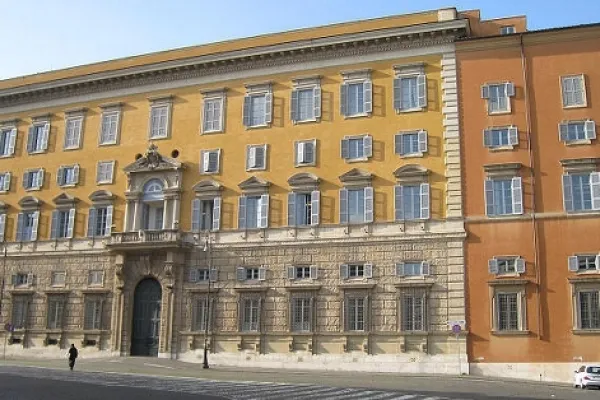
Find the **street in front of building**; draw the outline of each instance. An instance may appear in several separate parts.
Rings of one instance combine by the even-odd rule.
[[[355,373],[335,372],[249,370],[215,367],[208,370],[202,369],[201,365],[161,359],[137,358],[117,358],[101,360],[82,360],[73,372],[69,371],[64,360],[12,360],[4,362],[0,367],[0,397],[4,399],[32,400],[55,399],[80,399],[84,393],[86,399],[185,399],[218,400],[222,399],[243,400],[314,399],[409,400],[551,399],[578,400],[597,398],[599,392],[578,390],[566,385],[551,385],[544,383],[461,377],[384,374],[366,374],[359,380]]]

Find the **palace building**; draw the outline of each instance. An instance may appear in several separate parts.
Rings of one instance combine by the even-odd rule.
[[[468,372],[465,326],[465,239],[455,41],[462,38],[524,31],[524,19],[480,21],[477,13],[442,10],[347,23],[180,49],[0,81],[0,233],[4,250],[1,319],[6,326],[7,356],[62,356],[69,343],[76,343],[84,357],[123,356],[154,356],[200,362],[206,343],[211,364],[377,371],[449,373]]]

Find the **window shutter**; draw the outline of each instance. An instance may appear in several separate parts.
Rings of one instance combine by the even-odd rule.
[[[76,136],[75,139],[74,147],[79,148],[80,148],[81,138],[81,134],[83,127],[83,118],[80,118],[79,121],[79,128],[75,133]]]
[[[306,142],[299,142],[297,148],[298,152],[297,155],[298,163],[304,163],[306,162],[305,147]]]
[[[559,130],[559,139],[564,142],[568,141],[568,123],[564,122],[560,122],[558,126]]]
[[[523,204],[522,181],[522,177],[513,177],[512,180],[512,196],[513,214],[523,214]]]
[[[348,114],[347,110],[348,96],[348,87],[347,83],[342,83],[340,87],[340,112],[342,116],[346,116]]]
[[[600,210],[600,172],[592,172],[590,175],[590,184],[592,204],[592,210]]]
[[[340,197],[340,207],[339,214],[340,224],[347,224],[348,222],[348,191],[346,188],[342,188],[339,193]]]
[[[18,213],[17,222],[17,230],[16,235],[17,241],[22,241],[24,240],[23,235],[24,213]]]
[[[248,146],[247,151],[247,169],[254,168],[256,167],[256,147],[252,146]]]
[[[489,179],[486,179],[484,183],[485,189],[486,214],[486,215],[491,216],[495,215],[494,201],[493,185],[493,181]]]
[[[64,183],[64,167],[60,166],[57,173],[57,184],[58,186],[62,186]]]
[[[522,274],[525,273],[526,265],[525,261],[524,259],[519,257],[515,261],[515,269],[518,274]]]
[[[308,142],[304,142],[304,152],[305,162],[309,164],[314,164],[315,162],[315,141],[312,141]]]
[[[340,266],[340,279],[344,280],[348,279],[348,266],[347,264],[343,264],[341,265]]]
[[[217,282],[218,278],[218,271],[217,269],[213,267],[214,268],[210,268],[209,273],[209,281],[212,282]]]
[[[426,108],[427,106],[427,81],[426,76],[425,74],[421,74],[417,76],[418,99],[418,106],[421,108]]]
[[[79,164],[75,164],[73,168],[73,184],[78,184],[79,182],[79,176],[80,168]]]
[[[18,129],[14,128],[10,131],[9,138],[8,151],[8,155],[14,155],[16,143],[17,134],[17,130]]]
[[[219,231],[220,229],[220,223],[222,204],[222,199],[219,195],[213,199],[213,213],[212,218],[213,216],[212,227],[213,231]]]
[[[403,149],[402,134],[396,134],[394,137],[395,142],[394,144],[395,150],[395,154],[400,155],[404,154],[403,153]]]
[[[508,128],[508,132],[509,142],[511,145],[516,146],[519,144],[518,129],[517,127],[513,126],[512,126]]]
[[[244,281],[246,277],[245,267],[238,267],[236,272],[236,276],[238,281]]]
[[[420,215],[421,219],[430,219],[430,185],[427,183],[421,183],[420,186]]]
[[[481,88],[481,98],[484,99],[489,99],[489,86],[487,85],[482,85]]]
[[[368,158],[372,157],[372,153],[373,141],[372,136],[368,135],[365,135],[363,139],[363,148],[364,156]]]
[[[265,96],[265,121],[267,124],[271,124],[272,120],[273,108],[273,94],[268,92]]]
[[[298,104],[298,91],[296,90],[292,90],[291,95],[290,112],[291,120],[292,122],[296,122],[298,118],[297,116]]]
[[[395,264],[395,268],[396,276],[403,276],[405,275],[404,268],[404,262],[399,262]]]
[[[97,211],[94,207],[90,207],[89,210],[88,220],[87,235],[89,237],[94,237],[95,235],[95,227]]]
[[[243,124],[246,128],[247,127],[251,126],[251,97],[247,95],[244,97],[243,108]]]
[[[497,259],[491,259],[489,260],[488,261],[488,270],[489,274],[493,274],[494,275],[498,274],[499,270],[498,267],[498,263]]]
[[[28,273],[27,276],[26,284],[29,286],[33,285],[34,283],[35,277],[33,273]]]
[[[238,229],[245,229],[246,227],[246,196],[243,195],[239,197],[238,214]]]
[[[219,160],[220,150],[215,150],[217,151],[210,151],[208,154],[208,172],[218,172],[219,170]]]
[[[311,225],[314,226],[319,225],[320,221],[320,191],[316,190],[311,192]]]
[[[342,139],[341,144],[341,155],[342,159],[348,159],[349,157],[349,139]]]
[[[260,214],[259,216],[260,228],[266,228],[268,227],[269,219],[268,220],[269,214],[269,195],[267,194],[262,194],[260,200]]]
[[[42,135],[41,146],[41,150],[47,150],[49,137],[50,129],[50,124],[48,123],[47,122],[44,126]]]
[[[3,186],[3,190],[5,191],[9,191],[10,190],[11,178],[11,174],[12,173],[8,172],[4,174]]]
[[[587,120],[584,124],[584,128],[585,134],[586,139],[595,139],[596,137],[596,130],[595,121],[591,120]]]
[[[45,170],[42,168],[38,170],[36,174],[36,183],[35,187],[40,188],[42,188],[44,180],[44,176]]]
[[[321,105],[322,101],[321,96],[321,90],[320,86],[318,86],[313,89],[314,101],[314,117],[318,120],[321,116]]]
[[[289,193],[288,194],[288,226],[296,226],[296,205],[295,207],[296,199],[296,193],[292,192],[291,192]]]
[[[255,152],[256,158],[255,157],[256,164],[256,168],[260,168],[262,169],[266,168],[266,146],[267,145],[263,146],[256,147],[256,154]]]
[[[419,152],[422,153],[426,153],[428,150],[428,138],[427,131],[422,130],[418,132],[418,142]]]
[[[370,223],[368,222],[373,222],[374,218],[374,192],[373,187],[364,187],[364,199],[365,203],[364,218],[365,222]]]
[[[579,265],[577,256],[569,256],[568,259],[568,270],[571,272],[577,272],[579,269]]]
[[[37,240],[38,232],[39,220],[39,216],[40,212],[39,211],[35,211],[33,215],[33,223],[30,240],[32,241],[36,241]]]
[[[572,189],[571,176],[567,175],[563,175],[563,203],[565,211],[570,212],[568,211],[573,211],[573,196]]]
[[[27,152],[31,154],[34,150],[34,144],[33,140],[35,129],[36,128],[32,125],[28,130],[27,148]]]
[[[400,110],[402,108],[401,97],[401,78],[394,78],[393,85],[394,106],[395,111],[396,110]]]
[[[395,205],[395,220],[398,221],[404,220],[403,197],[403,188],[401,185],[397,185],[394,189]]]
[[[421,273],[426,276],[430,274],[430,265],[428,262],[424,261],[422,261],[421,266]]]
[[[598,254],[595,258],[595,262],[596,270],[600,270],[600,254]]]
[[[506,91],[506,95],[509,97],[514,97],[515,95],[515,88],[514,83],[511,82],[507,82],[505,87]]]
[[[201,200],[199,199],[193,199],[192,204],[192,208],[191,225],[192,232],[198,232],[200,229],[200,212]]]
[[[309,268],[310,275],[310,279],[318,279],[318,266],[314,265],[311,265]]]
[[[258,280],[263,281],[266,279],[266,268],[264,266],[260,266],[262,267],[259,267],[259,271]]]
[[[368,264],[364,264],[364,277],[367,278],[372,278],[373,276],[373,265],[370,263],[366,263]]]
[[[209,155],[209,151],[203,150],[202,152],[201,150],[202,160],[202,172],[204,172],[205,173],[210,171],[209,162],[210,162]]]
[[[370,80],[363,82],[364,100],[364,112],[367,113],[371,113],[373,108],[373,102],[372,83]]]
[[[53,239],[57,238],[58,234],[58,223],[59,211],[55,210],[52,212],[51,227],[51,238]]]
[[[294,280],[296,276],[296,268],[293,266],[288,266],[287,269],[287,278],[290,280]]]
[[[0,214],[0,242],[4,242],[5,238],[6,217],[6,214]]]
[[[106,235],[104,236],[110,236],[110,235],[112,232],[113,209],[113,208],[112,204],[111,206],[106,206],[107,211],[106,222]]]
[[[198,269],[193,267],[189,269],[189,272],[188,279],[190,283],[196,283],[198,280]]]
[[[69,210],[68,219],[67,238],[72,238],[73,236],[75,219],[76,215],[76,211],[74,207]]]
[[[31,188],[30,175],[27,171],[23,174],[23,185],[22,185],[24,189],[28,189],[30,186]]]
[[[492,147],[492,146],[493,140],[492,142],[493,135],[493,131],[490,129],[484,129],[483,132],[483,141],[484,147]]]

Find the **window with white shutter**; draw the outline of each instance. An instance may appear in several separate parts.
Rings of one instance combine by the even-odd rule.
[[[421,111],[427,108],[427,78],[425,72],[425,63],[414,63],[416,64],[398,65],[394,66],[395,76],[393,84],[393,99],[394,109],[398,112],[408,112]]]
[[[28,131],[27,146],[27,151],[29,154],[42,153],[46,151],[48,147],[48,143],[50,131],[51,127],[49,122],[45,121],[35,121],[30,127]]]
[[[114,145],[119,143],[120,135],[120,124],[121,112],[120,107],[110,107],[103,109],[101,119],[101,123],[99,141],[99,145]]]
[[[26,170],[23,176],[23,188],[26,190],[39,190],[42,188],[44,180],[44,168],[39,168],[41,169]]]
[[[486,215],[491,216],[514,215],[523,214],[522,181],[520,177],[500,177],[496,178],[490,178],[485,180],[485,189]]]
[[[17,219],[17,241],[22,242],[37,241],[37,236],[39,220],[39,211],[25,211],[18,214]]]
[[[220,169],[220,161],[221,149],[215,149],[213,150],[201,150],[200,155],[200,165],[202,174],[212,174],[219,173]]]
[[[96,206],[90,207],[88,219],[87,234],[88,237],[102,237],[109,236],[111,232],[112,227],[113,205],[98,205]]]
[[[96,184],[112,184],[114,176],[114,169],[115,161],[100,161],[97,163],[97,167]]]
[[[585,107],[587,106],[586,87],[585,79],[584,75],[561,76],[561,88],[563,108],[570,108]]]
[[[566,143],[579,143],[583,142],[587,143],[591,140],[596,138],[596,125],[594,120],[587,120],[585,121],[566,121],[559,123],[558,131],[560,140]]]
[[[68,165],[59,167],[57,174],[57,182],[58,186],[65,187],[69,187],[78,185],[79,176],[79,172],[80,168],[78,164]]]
[[[309,140],[299,141],[294,142],[294,163],[296,167],[305,166],[314,166],[316,163],[316,152],[317,144],[316,139]]]
[[[397,221],[424,220],[430,218],[430,185],[427,183],[421,183],[419,184],[403,184],[395,186],[395,217]]]
[[[0,193],[5,193],[9,191],[10,191],[11,179],[11,172],[0,172]]]
[[[396,263],[396,276],[408,277],[413,276],[426,276],[430,274],[430,264],[425,261],[407,261],[409,260]]]
[[[366,161],[372,157],[373,140],[371,135],[362,135],[360,136],[346,136],[341,142],[341,157],[347,161],[351,162],[358,161]]]
[[[271,84],[259,84],[257,85],[247,85],[247,93],[244,98],[243,107],[243,123],[246,128],[263,127],[269,126],[272,122],[273,110],[273,96]]]
[[[586,255],[580,255],[570,256],[568,259],[568,267],[569,271],[574,272],[600,271],[600,254],[588,254]]]
[[[521,274],[525,273],[525,261],[523,258],[516,256],[502,256],[498,257],[494,257],[493,259],[488,260],[488,273],[495,275],[508,275]]]
[[[54,287],[64,287],[66,284],[66,272],[64,271],[53,271],[51,274],[51,286]]]
[[[172,101],[169,99],[154,100],[150,107],[149,139],[155,140],[168,138],[170,135],[170,124]]]
[[[66,150],[79,149],[81,144],[81,138],[84,118],[81,114],[77,116],[67,116],[65,120],[65,128],[64,149]]]
[[[17,131],[16,127],[9,126],[11,127],[0,127],[0,158],[5,157],[10,157],[14,155],[17,136]]]
[[[267,144],[262,145],[248,145],[246,153],[246,171],[259,170],[265,170],[267,163]]]
[[[600,210],[600,173],[595,172],[589,173],[570,173],[563,176],[563,199],[564,207],[566,212],[580,212]]]
[[[395,153],[402,157],[422,157],[428,150],[428,139],[427,132],[423,130],[419,131],[403,132],[395,135]]]
[[[303,78],[294,80],[294,86],[291,93],[290,102],[290,118],[293,123],[314,122],[319,120],[321,116],[321,91],[320,80],[317,76],[313,78]]]
[[[239,198],[238,221],[238,229],[245,229],[268,228],[269,200],[269,195],[263,194],[264,195],[251,196],[243,195]]]
[[[202,134],[221,132],[224,130],[225,106],[226,95],[224,90],[218,90],[204,93],[202,112]]]
[[[346,73],[342,73],[344,79],[340,88],[340,111],[342,116],[349,117],[356,117],[367,116],[371,114],[373,109],[373,85],[371,79],[371,74],[369,70],[363,71],[354,71]]]
[[[484,129],[483,134],[483,142],[485,147],[492,149],[511,149],[518,145],[519,140],[518,135],[518,129],[512,125],[508,127],[496,127],[492,128]]]
[[[486,84],[481,87],[481,97],[487,100],[488,110],[488,114],[492,114],[511,113],[511,97],[515,97],[515,88],[513,83],[509,82],[503,83],[494,83]]]
[[[60,209],[52,211],[51,228],[51,238],[56,239],[73,238],[73,233],[76,213],[74,208],[70,209]]]

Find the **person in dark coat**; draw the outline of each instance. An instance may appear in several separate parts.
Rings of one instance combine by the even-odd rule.
[[[73,370],[75,363],[76,360],[78,356],[78,351],[73,343],[71,346],[69,350],[68,351],[68,357],[70,370]]]

